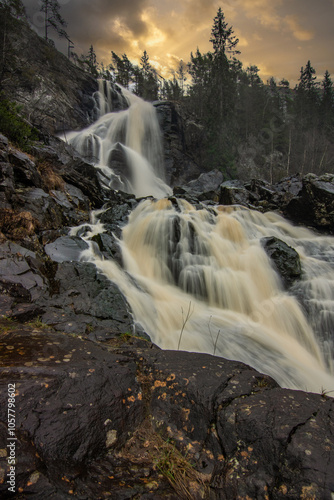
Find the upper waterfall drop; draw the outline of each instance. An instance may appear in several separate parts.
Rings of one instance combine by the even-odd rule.
[[[112,189],[133,193],[137,197],[153,196],[159,198],[172,194],[172,190],[165,182],[163,153],[161,133],[155,109],[151,103],[147,102],[125,89],[120,87],[122,93],[128,104],[128,109],[112,111],[112,91],[110,83],[99,79],[99,89],[95,96],[98,103],[100,117],[95,123],[81,131],[67,133],[67,140],[74,148],[100,171],[103,183]]]

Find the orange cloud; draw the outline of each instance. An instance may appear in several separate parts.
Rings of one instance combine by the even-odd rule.
[[[294,37],[298,40],[302,41],[306,41],[310,40],[314,38],[314,31],[310,30],[306,30],[301,27],[298,22],[296,16],[287,16],[286,15],[285,20]]]

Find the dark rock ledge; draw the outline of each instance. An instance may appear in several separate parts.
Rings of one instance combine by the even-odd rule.
[[[332,499],[334,490],[334,400],[327,396],[282,389],[269,377],[262,375],[244,364],[206,355],[176,351],[162,351],[147,341],[127,336],[113,339],[102,345],[53,331],[36,324],[22,325],[2,320],[0,416],[0,498],[39,499],[131,499],[247,499]],[[16,495],[8,494],[7,402],[7,383],[16,384]]]

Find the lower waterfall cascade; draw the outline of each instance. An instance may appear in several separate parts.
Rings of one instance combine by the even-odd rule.
[[[132,193],[138,198],[152,196],[141,201],[131,214],[119,241],[123,259],[123,269],[115,261],[103,259],[92,244],[82,252],[81,258],[92,262],[113,282],[117,284],[129,303],[135,320],[159,347],[207,353],[246,363],[262,373],[270,375],[283,387],[317,392],[334,391],[334,237],[319,235],[305,228],[294,226],[278,214],[270,212],[265,214],[239,206],[194,206],[182,199],[168,199],[173,190],[164,181],[161,140],[154,107],[127,91],[122,90],[129,102],[128,110],[112,112],[107,92],[100,87],[99,98],[101,115],[98,121],[81,132],[67,133],[67,140],[83,155],[92,160],[108,187]],[[297,251],[301,259],[302,277],[286,292],[279,276],[261,244],[261,238],[275,236]],[[121,150],[126,160],[127,172],[113,172],[111,157],[115,149]],[[94,215],[95,224],[91,224],[91,235],[106,230],[99,222],[100,211]],[[73,228],[70,234],[79,234],[78,228]]]

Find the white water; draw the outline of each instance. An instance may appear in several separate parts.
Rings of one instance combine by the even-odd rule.
[[[130,108],[116,112],[112,112],[112,105],[110,85],[106,82],[100,81],[96,97],[98,101],[101,116],[96,122],[80,132],[71,132],[66,134],[66,140],[71,144],[100,171],[102,182],[112,189],[118,189],[135,194],[138,198],[152,195],[158,198],[169,195],[173,192],[164,181],[163,156],[160,128],[154,107],[125,89],[121,89],[128,103]],[[115,150],[122,159],[115,172]]]
[[[92,260],[98,268],[120,287],[131,307],[136,321],[141,324],[156,344],[165,349],[179,349],[209,353],[244,362],[273,377],[281,386],[317,392],[334,390],[333,349],[334,317],[334,238],[320,237],[305,229],[295,227],[274,213],[263,214],[239,207],[220,207],[197,210],[186,202],[179,199],[177,207],[164,197],[165,184],[157,171],[147,167],[159,153],[148,153],[146,142],[146,118],[141,117],[139,111],[146,108],[140,103],[132,115],[130,111],[105,116],[82,133],[81,138],[87,137],[88,130],[102,142],[99,155],[101,166],[108,154],[107,136],[112,146],[116,136],[127,137],[125,151],[130,150],[133,173],[131,182],[141,194],[143,175],[145,170],[145,185],[160,201],[143,200],[132,213],[120,241],[124,262],[124,270],[111,260],[104,260],[94,253],[93,245],[83,253],[83,258]],[[299,251],[304,276],[290,294],[284,291],[280,279],[259,242],[263,236],[276,236]],[[109,131],[105,134],[97,133],[103,127]],[[303,298],[304,307],[296,300],[299,296]]]

